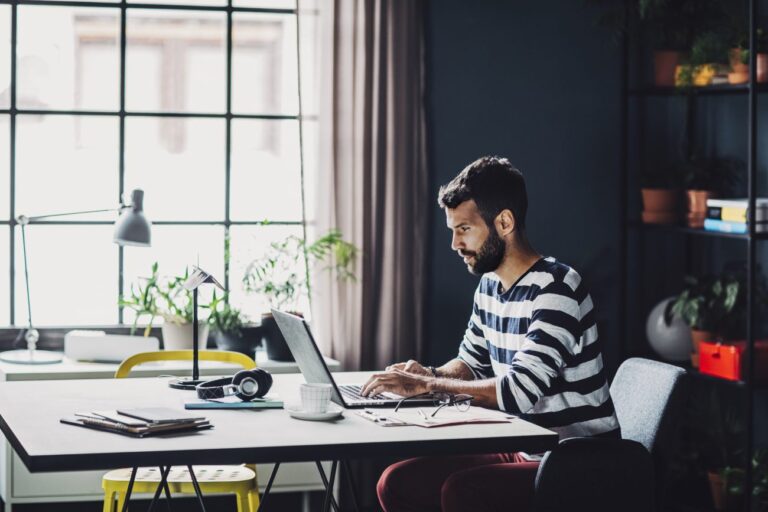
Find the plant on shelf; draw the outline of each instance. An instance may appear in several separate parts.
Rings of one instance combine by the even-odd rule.
[[[353,268],[359,252],[356,246],[344,240],[340,232],[333,229],[310,244],[300,237],[291,235],[280,241],[273,242],[265,254],[249,263],[242,281],[246,292],[261,295],[272,308],[297,312],[300,300],[310,296],[310,286],[304,261],[309,265],[326,264],[328,269],[334,273],[339,280],[355,279]],[[281,360],[290,360],[291,356],[271,314],[265,312],[262,316],[263,335],[270,359]]]
[[[729,83],[734,84],[739,84],[749,82],[749,65],[750,61],[749,40],[748,35],[741,28],[742,25],[737,21],[736,28],[732,29],[731,42],[731,47],[729,50],[729,60],[731,71],[728,76]],[[768,40],[766,33],[763,29],[757,29],[756,38],[757,54],[756,58],[757,68],[757,74],[756,78],[759,83],[768,82]]]
[[[688,59],[684,59],[676,72],[675,83],[679,87],[702,86],[710,85],[719,68],[720,64],[728,60],[728,47],[727,36],[721,31],[713,30],[698,34],[693,41]]]
[[[719,471],[719,476],[722,483],[723,501],[725,510],[731,509],[735,511],[743,509],[743,504],[745,472],[743,467],[733,466],[727,466]],[[757,505],[757,510],[768,510],[768,449],[757,449],[751,461],[753,481],[752,493]]]
[[[643,206],[642,219],[644,223],[657,224],[670,224],[676,222],[678,218],[679,186],[678,174],[671,169],[660,167],[649,167],[641,174],[641,190]]]
[[[678,165],[678,170],[681,175],[686,191],[687,208],[688,212],[687,217],[688,226],[694,228],[702,228],[706,217],[707,200],[711,198],[726,195],[737,180],[739,173],[743,168],[742,164],[734,160],[719,158],[700,158],[694,157]]]
[[[698,367],[699,344],[703,341],[707,341],[720,337],[725,319],[733,312],[739,298],[741,287],[738,281],[729,277],[724,278],[709,276],[699,278],[688,275],[685,279],[685,287],[673,304],[672,313],[677,314],[690,326],[693,345],[692,362],[694,367]]]
[[[119,304],[123,307],[133,310],[136,315],[132,327],[132,333],[136,330],[139,320],[144,317],[149,316],[149,321],[144,331],[145,336],[149,335],[155,319],[161,317],[164,321],[162,328],[164,345],[166,349],[187,349],[192,348],[192,339],[193,303],[192,292],[184,288],[183,284],[189,276],[188,269],[185,269],[184,274],[179,276],[160,277],[158,262],[153,262],[151,269],[151,276],[147,278],[140,278],[141,284],[132,284],[128,297],[120,297]],[[199,346],[204,349],[208,331],[208,325],[202,322],[199,326]]]
[[[232,306],[229,302],[229,297],[226,293],[219,298],[214,290],[211,302],[206,306],[209,310],[208,323],[213,331],[213,337],[219,349],[241,352],[253,358],[258,339],[248,337],[248,318],[241,310]]]

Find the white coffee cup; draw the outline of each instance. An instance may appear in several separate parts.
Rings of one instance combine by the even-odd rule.
[[[305,384],[301,384],[300,391],[302,410],[309,413],[326,413],[332,394],[332,388],[331,384]]]

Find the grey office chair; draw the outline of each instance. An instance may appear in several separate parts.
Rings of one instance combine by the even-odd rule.
[[[684,385],[685,371],[677,366],[633,357],[621,365],[611,386],[611,394],[621,429],[622,439],[574,438],[561,441],[557,448],[545,455],[537,473],[535,507],[537,512],[585,511],[598,512],[620,510],[624,512],[651,512],[659,507],[662,500],[663,471],[677,422],[677,413],[685,392]]]

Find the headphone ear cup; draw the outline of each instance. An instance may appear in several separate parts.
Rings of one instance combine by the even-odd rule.
[[[242,383],[253,392],[247,392],[239,391],[234,394],[243,401],[249,401],[255,398],[260,398],[267,394],[271,387],[273,382],[271,374],[265,370],[259,368],[255,368],[251,370],[243,370],[234,375],[232,379],[232,384],[239,390]],[[252,382],[243,382],[250,379]]]

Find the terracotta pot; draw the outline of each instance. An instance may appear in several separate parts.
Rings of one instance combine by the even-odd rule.
[[[734,85],[747,83],[749,80],[749,70],[747,66],[747,72],[736,72],[728,73],[728,83]]]
[[[675,213],[677,210],[678,191],[671,189],[648,188],[641,189],[644,212],[669,213]]]
[[[699,364],[699,346],[702,341],[711,341],[716,338],[713,332],[707,331],[698,330],[691,328],[691,334],[693,349],[691,356],[691,360],[693,368],[698,368]]]
[[[757,83],[763,83],[768,82],[768,53],[758,53],[756,58],[757,62]]]
[[[726,503],[726,494],[725,483],[719,471],[709,471],[707,474],[714,508],[718,511],[724,511]]]
[[[694,228],[702,228],[706,217],[707,205],[707,200],[713,197],[713,193],[711,191],[703,190],[686,190],[686,197],[688,213],[687,218],[689,227]]]
[[[654,83],[656,86],[667,87],[671,87],[675,85],[675,69],[678,64],[680,57],[680,52],[664,50],[654,52],[654,65],[655,79]]]
[[[729,52],[729,61],[731,69],[734,73],[744,74],[748,74],[749,70],[749,65],[742,62],[741,58],[742,48],[732,48]]]

